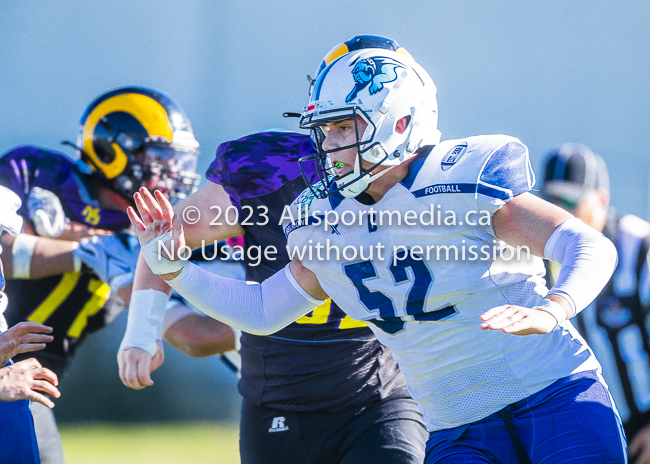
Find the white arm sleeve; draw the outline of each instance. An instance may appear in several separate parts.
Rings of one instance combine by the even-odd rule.
[[[268,335],[276,332],[325,302],[314,299],[302,289],[290,271],[289,265],[260,284],[232,279],[212,274],[192,263],[188,263],[177,277],[167,282],[171,286],[182,296],[202,312],[231,326],[255,335]]]
[[[554,294],[560,295],[567,299],[573,308],[573,315],[577,314],[593,301],[608,282],[617,264],[617,253],[614,244],[603,235],[577,218],[573,218],[558,226],[547,242],[544,249],[545,258],[561,264],[561,270],[556,283],[549,291],[549,295]]]

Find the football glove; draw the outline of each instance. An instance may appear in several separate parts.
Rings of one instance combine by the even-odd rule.
[[[61,236],[65,230],[67,219],[60,201],[55,194],[50,191],[42,189],[38,187],[34,187],[27,198],[27,208],[29,216],[33,223],[37,234],[42,237],[57,238]]]
[[[140,248],[137,237],[124,234],[120,236],[109,235],[97,236],[83,240],[74,251],[75,256],[79,257],[84,265],[97,275],[102,281],[106,283],[114,290],[129,284],[133,281]]]

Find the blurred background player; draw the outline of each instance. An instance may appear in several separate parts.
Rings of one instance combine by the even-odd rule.
[[[46,343],[52,341],[51,328],[35,322],[22,322],[8,329],[3,313],[7,307],[7,297],[2,291],[5,285],[2,263],[0,260],[0,366],[5,366],[0,369],[0,462],[19,464],[32,464],[40,462],[33,422],[29,406],[30,400],[38,402],[50,408],[54,406],[51,400],[39,392],[44,392],[55,397],[61,396],[56,387],[58,383],[56,375],[48,369],[41,366],[36,359],[32,358],[13,364],[10,359],[18,354],[36,351],[44,348]],[[15,193],[5,187],[0,186],[0,236],[5,231],[15,236],[20,232],[23,221],[17,212],[21,205],[21,201]]]
[[[243,398],[240,431],[240,453],[243,464],[308,463],[421,463],[424,458],[424,446],[427,436],[420,414],[408,393],[402,376],[388,349],[380,344],[366,325],[349,317],[332,301],[327,302],[275,334],[260,336],[243,333],[241,337],[242,372],[238,388]],[[180,212],[194,205],[203,214],[197,223],[184,225],[189,247],[199,247],[202,243],[240,235],[244,237],[246,280],[261,282],[287,264],[286,241],[280,222],[283,211],[308,185],[303,179],[298,159],[314,153],[310,136],[287,132],[263,132],[221,144],[206,176],[210,182],[175,209]],[[151,385],[150,372],[162,345],[149,321],[163,317],[154,313],[161,303],[136,306],[132,303],[129,308],[129,323],[118,357],[122,381],[131,388],[140,389]],[[318,71],[340,56],[361,48],[381,48],[408,54],[392,39],[368,35],[355,37],[334,47],[326,56]],[[148,297],[138,301],[166,300],[169,287],[141,261],[136,274],[134,298],[141,292]],[[221,216],[221,226],[210,225],[216,206],[224,213],[230,205],[238,209],[239,218]],[[257,258],[271,246],[278,251],[273,260]],[[306,166],[308,176],[316,174],[316,164]]]
[[[55,372],[60,378],[70,358],[87,333],[100,329],[112,321],[128,302],[138,250],[137,240],[129,235],[130,225],[124,210],[131,202],[132,193],[142,186],[157,188],[173,199],[185,197],[196,185],[198,178],[195,173],[198,143],[194,137],[189,120],[179,106],[160,92],[138,87],[124,87],[105,93],[92,102],[81,118],[77,145],[65,141],[79,151],[80,159],[76,162],[56,151],[30,146],[22,146],[12,149],[0,158],[0,184],[12,189],[23,202],[18,212],[24,219],[23,231],[15,237],[2,236],[3,260],[8,281],[6,291],[12,303],[5,314],[10,325],[25,321],[46,323],[53,328],[54,341],[35,356],[41,364]],[[42,462],[63,463],[63,455],[54,417],[49,409],[35,404],[33,411]],[[25,355],[18,355],[15,359],[24,359]]]
[[[628,440],[630,456],[635,463],[650,463],[650,348],[647,319],[650,302],[650,275],[648,266],[650,262],[650,224],[638,217],[631,215],[618,216],[610,206],[609,176],[604,160],[584,145],[567,142],[548,154],[544,167],[544,181],[540,191],[543,197],[568,211],[609,238],[616,246],[619,258],[617,269],[608,284],[594,302],[576,317],[577,328],[587,340],[603,367],[603,373],[622,418]],[[551,277],[557,276],[559,266],[550,265]]]

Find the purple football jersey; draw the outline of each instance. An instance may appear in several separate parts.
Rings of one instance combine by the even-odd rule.
[[[10,326],[22,321],[33,321],[43,323],[53,327],[54,341],[47,344],[44,350],[15,356],[14,360],[36,357],[42,365],[51,369],[61,378],[64,368],[75,349],[87,333],[100,329],[113,320],[122,307],[109,299],[110,289],[93,274],[68,273],[33,280],[9,279],[5,289],[11,303],[4,314]],[[77,171],[73,161],[61,153],[31,146],[20,146],[0,156],[0,184],[9,188],[21,197],[22,206],[18,213],[28,220],[27,199],[35,186],[51,192],[59,198],[66,217],[71,221],[95,228],[119,232],[130,227],[130,222],[124,210],[107,209],[100,206],[84,179],[84,175]]]

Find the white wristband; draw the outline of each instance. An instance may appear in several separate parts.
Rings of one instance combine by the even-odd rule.
[[[172,228],[158,238],[150,241],[141,247],[141,251],[152,272],[157,275],[173,273],[183,269],[188,263],[187,259],[173,260],[169,259],[167,249],[164,245],[172,234]]]
[[[535,306],[532,308],[544,311],[552,315],[556,319],[557,323],[555,327],[559,325],[563,322],[567,320],[567,316],[566,311],[563,306],[558,303],[554,301],[545,299],[543,304]]]
[[[81,271],[82,265],[82,261],[80,257],[76,254],[74,252],[79,246],[79,242],[73,242],[73,254],[74,272],[78,273]]]
[[[120,351],[130,347],[134,347],[142,349],[146,351],[152,356],[156,355],[157,347],[156,340],[162,340],[162,334],[164,318],[167,302],[169,297],[166,293],[156,290],[148,289],[134,291],[131,297],[128,313],[128,317],[127,326],[124,337],[120,346]]]
[[[13,278],[18,279],[30,279],[30,272],[31,262],[35,247],[39,237],[23,233],[21,233],[16,236],[13,243],[12,250],[13,261],[12,265],[13,273]]]

